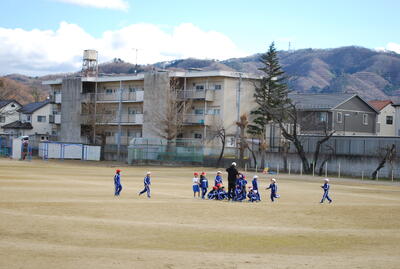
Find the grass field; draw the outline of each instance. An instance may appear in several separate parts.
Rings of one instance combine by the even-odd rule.
[[[113,176],[115,169],[111,164],[61,161],[41,161],[23,162],[0,159],[0,268],[331,268],[400,268],[400,184],[382,183],[342,180],[331,180],[331,196],[335,202],[331,204],[318,204],[322,194],[320,178],[312,179],[281,175],[278,179],[280,198],[274,205],[267,198],[267,191],[263,191],[261,203],[235,203],[194,199],[191,189],[192,168],[130,167],[121,167],[123,189],[120,198],[113,197]],[[152,171],[152,198],[138,197],[137,192],[143,188],[143,176],[148,169]],[[208,178],[212,183],[214,170],[207,168]],[[266,176],[260,175],[263,188],[267,185]]]

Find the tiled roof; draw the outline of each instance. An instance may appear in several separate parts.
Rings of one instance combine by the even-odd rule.
[[[42,107],[50,103],[50,100],[45,100],[47,101],[31,103],[24,106],[18,111],[25,114],[31,114]]]
[[[33,129],[32,124],[28,122],[24,122],[24,123],[20,121],[16,121],[12,122],[1,127],[4,129]]]
[[[0,100],[0,108],[1,108],[7,105],[12,102],[14,102],[21,106],[16,100],[10,99],[12,100]]]
[[[356,94],[343,93],[345,94],[289,94],[289,98],[291,99],[298,109],[303,110],[301,109],[329,110],[339,105],[354,96]]]
[[[373,106],[376,110],[380,111],[388,105],[392,104],[393,102],[390,100],[372,100],[374,101],[369,101],[369,104]]]

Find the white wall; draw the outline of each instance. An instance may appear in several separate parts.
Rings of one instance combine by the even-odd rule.
[[[49,123],[50,118],[50,114],[51,116],[53,111],[52,107],[52,103],[51,105],[50,103],[46,105],[37,110],[32,114],[31,115],[31,123],[33,127],[34,128],[30,130],[26,130],[24,135],[32,135],[36,133],[39,134],[47,134],[51,135],[52,131],[52,124]],[[45,122],[38,122],[38,116],[45,116],[46,118]],[[25,116],[27,115],[21,115],[21,120]]]
[[[392,105],[388,105],[383,109],[381,110],[379,115],[378,116],[378,122],[380,126],[380,130],[378,134],[378,136],[394,136],[396,135],[395,126],[395,109]],[[393,118],[393,122],[391,125],[387,124],[386,123],[386,117],[388,116],[392,116]]]
[[[18,104],[14,102],[12,102],[5,106],[0,109],[0,116],[4,116],[5,118],[5,122],[0,122],[0,127],[4,126],[5,125],[19,120],[19,114],[17,111],[17,110],[22,107]],[[4,133],[4,129],[0,129],[0,133]],[[14,108],[13,106],[14,104]]]

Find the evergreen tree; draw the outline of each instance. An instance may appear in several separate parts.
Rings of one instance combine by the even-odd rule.
[[[265,138],[265,126],[272,120],[271,111],[278,111],[290,104],[290,100],[288,96],[289,91],[286,82],[287,78],[284,76],[284,72],[280,66],[275,46],[273,42],[266,53],[261,56],[261,61],[264,66],[258,70],[264,71],[264,75],[261,80],[260,85],[255,88],[255,95],[254,93],[255,100],[258,105],[258,107],[250,113],[255,116],[253,123],[248,126],[248,132],[255,136]]]

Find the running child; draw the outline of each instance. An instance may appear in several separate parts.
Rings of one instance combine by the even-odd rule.
[[[324,180],[324,185],[320,187],[324,190],[324,192],[323,196],[320,202],[321,203],[323,203],[325,199],[326,198],[331,204],[332,200],[329,196],[329,188],[330,190],[329,180],[330,179],[326,178]]]
[[[121,181],[120,180],[120,174],[121,170],[120,169],[116,169],[116,173],[114,177],[115,192],[115,196],[119,196],[122,189]]]
[[[200,176],[200,185],[202,193],[202,199],[205,199],[205,196],[207,192],[208,186],[208,181],[206,177],[206,173],[204,172],[202,172]]]
[[[200,180],[198,176],[200,175],[196,172],[194,174],[192,189],[193,189],[194,197],[196,197],[196,192],[197,194],[197,196],[200,197],[200,186],[199,188]]]
[[[150,198],[151,198],[151,193],[150,189],[151,181],[151,172],[147,172],[146,177],[144,179],[144,188],[139,194],[139,196],[144,193],[147,192],[147,197]]]
[[[276,198],[277,198],[281,197],[277,194],[277,188],[276,179],[272,178],[271,181],[271,183],[268,188],[265,189],[271,189],[271,192],[270,197],[272,202],[274,202],[275,197]]]

